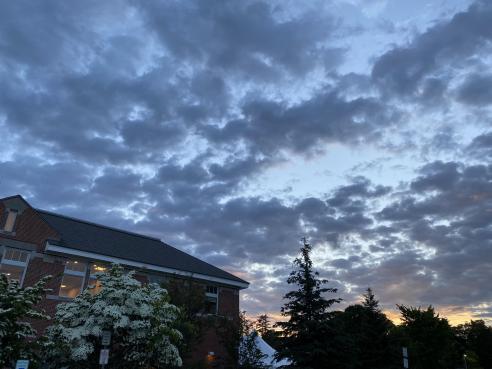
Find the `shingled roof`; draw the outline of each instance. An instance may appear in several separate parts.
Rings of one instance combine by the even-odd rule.
[[[247,285],[247,282],[227,272],[162,242],[158,239],[105,226],[37,209],[40,216],[54,228],[61,236],[61,241],[58,245],[77,250],[151,265],[228,280],[234,282]]]

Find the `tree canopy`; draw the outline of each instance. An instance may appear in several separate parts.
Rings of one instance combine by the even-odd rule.
[[[46,348],[49,363],[55,368],[65,365],[71,368],[97,368],[99,352],[103,331],[110,331],[112,335],[108,368],[131,369],[152,367],[157,368],[178,367],[182,364],[177,345],[182,336],[173,326],[179,312],[177,307],[169,303],[166,290],[154,284],[143,285],[133,277],[133,272],[125,272],[121,266],[113,265],[109,271],[97,275],[101,288],[96,294],[90,287],[72,301],[58,305],[54,324],[48,330],[49,343]]]

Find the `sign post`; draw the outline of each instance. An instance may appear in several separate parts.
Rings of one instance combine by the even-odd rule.
[[[100,350],[99,363],[100,364],[102,369],[106,368],[104,366],[108,364],[109,358],[109,350],[108,346],[110,345],[111,341],[111,331],[103,331],[102,334],[101,345],[102,343],[103,348]]]
[[[29,360],[17,360],[16,364],[15,369],[28,369],[29,365]]]
[[[408,355],[408,351],[407,347],[402,347],[403,357],[403,367],[406,369],[410,368],[409,367]]]

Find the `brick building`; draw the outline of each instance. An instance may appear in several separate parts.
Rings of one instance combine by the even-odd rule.
[[[117,263],[136,271],[136,278],[142,282],[164,282],[170,279],[190,279],[203,286],[205,296],[207,316],[230,320],[238,318],[239,308],[239,291],[248,287],[247,282],[227,272],[183,252],[157,239],[33,208],[20,195],[0,199],[0,272],[6,274],[8,278],[18,280],[22,286],[31,286],[42,277],[48,275],[54,276],[47,287],[52,290],[41,303],[41,307],[52,317],[58,303],[68,301],[76,296],[90,284],[96,283],[94,273],[102,271],[112,263]],[[219,364],[227,360],[227,352],[215,329],[209,329],[195,351],[193,357],[194,361],[211,360]],[[50,323],[48,322],[35,323],[36,329],[40,332]]]

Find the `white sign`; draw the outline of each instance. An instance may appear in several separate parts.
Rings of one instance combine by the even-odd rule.
[[[403,364],[404,368],[408,369],[409,367],[409,365],[408,358],[404,358],[403,360]]]
[[[110,344],[111,340],[111,332],[109,331],[103,331],[102,334],[102,345],[104,346],[108,346]]]
[[[101,349],[100,353],[99,362],[100,365],[104,365],[108,364],[109,356],[109,349]]]
[[[18,360],[16,363],[15,369],[28,369],[29,364],[29,360]]]
[[[404,347],[402,348],[403,354],[404,357],[408,357],[408,351],[407,347]]]

